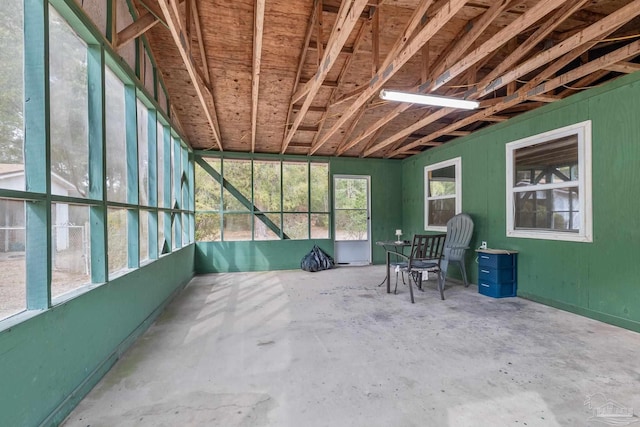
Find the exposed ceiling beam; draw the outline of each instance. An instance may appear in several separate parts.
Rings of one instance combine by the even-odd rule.
[[[197,72],[195,64],[191,61],[191,53],[190,44],[186,43],[184,37],[184,32],[181,27],[181,20],[175,13],[172,7],[169,5],[168,0],[157,0],[161,9],[168,27],[184,63],[204,112],[212,131],[216,144],[221,152],[223,148],[216,115],[214,99]]]
[[[372,76],[376,74],[379,70],[380,39],[379,28],[380,28],[379,21],[379,8],[375,7],[373,10],[373,15],[371,18],[371,27],[372,49]]]
[[[262,44],[264,28],[265,0],[255,0],[254,19],[253,55],[252,78],[252,97],[251,120],[251,153],[255,152],[258,106],[260,78],[261,59],[262,51]]]
[[[150,13],[146,13],[124,29],[118,32],[116,39],[117,44],[113,46],[116,50],[130,41],[140,36],[161,21],[157,17]]]
[[[325,112],[327,111],[327,107],[321,106],[310,106],[308,109],[308,111],[317,112]],[[298,104],[296,104],[292,106],[294,111],[299,111],[302,107],[302,106]]]
[[[583,90],[591,88],[593,83],[599,80],[609,74],[609,70],[604,69],[593,73],[578,80],[568,85],[566,84],[562,86],[566,89],[559,93],[559,96],[563,97],[573,94],[577,91]]]
[[[628,74],[635,72],[640,71],[640,64],[629,62],[624,61],[609,65],[604,69],[611,71]]]
[[[205,80],[209,87],[211,83],[210,70],[208,66],[208,61],[205,48],[204,43],[200,21],[198,6],[196,1],[192,1],[191,13],[195,27],[197,40],[204,72],[203,72]]]
[[[355,55],[347,58],[344,63],[340,71],[337,81],[337,86],[330,95],[328,105],[332,104],[340,89],[344,81],[347,71],[351,65]],[[354,53],[358,53],[361,48],[364,37],[368,30],[371,21],[362,24],[354,42]],[[318,126],[318,132],[314,137],[312,147],[316,143],[325,124],[328,116],[326,111],[322,116]],[[370,8],[377,17],[378,14],[376,11],[377,9]],[[356,122],[354,126],[358,123]]]
[[[431,79],[435,76],[441,73],[448,63],[458,60],[481,34],[492,21],[504,10],[509,2],[508,0],[503,0],[496,3],[488,10],[473,22],[469,22],[436,61],[426,78],[422,77],[422,84],[426,84]],[[414,104],[406,103],[402,103],[378,121],[372,126],[368,127],[349,143],[347,149],[351,148],[373,133],[380,127],[385,126],[402,113],[410,108]],[[419,90],[422,85],[416,87],[411,91]],[[368,148],[365,152],[370,151]]]
[[[561,6],[566,1],[550,0],[541,0],[506,27],[497,33],[477,48],[463,57],[440,74],[431,85],[430,90],[434,90],[440,87],[459,75],[480,60],[500,47],[521,32],[532,25],[550,12]]]
[[[370,155],[403,137],[433,122],[434,118],[438,119],[450,112],[446,112],[435,113],[424,118],[415,123],[411,126],[377,144],[363,154],[366,156]],[[536,85],[540,83],[545,79],[561,69],[573,60],[577,56],[578,56],[585,50],[587,50],[593,45],[585,44],[579,52],[569,52],[563,60],[549,67],[540,75],[534,79],[530,86]],[[599,37],[621,26],[625,22],[620,22],[620,18],[608,21],[613,23],[613,28],[600,26],[598,22],[584,31],[588,34],[598,34],[593,37]],[[471,91],[468,91],[465,98],[476,99],[486,95],[491,92],[487,89],[479,93]],[[509,26],[495,35],[504,34],[503,36],[511,33]],[[539,36],[538,32],[531,36],[536,40]],[[572,36],[579,40],[579,37],[582,32]],[[500,87],[506,85],[505,81],[501,81]],[[529,72],[538,67],[531,66]],[[592,28],[600,29],[598,31],[593,30],[586,31]],[[520,18],[528,16],[526,12]],[[491,87],[491,90],[495,90],[497,87]],[[515,81],[516,77],[509,81]],[[568,12],[564,10],[564,15]],[[530,12],[535,9],[529,9]],[[519,57],[513,56],[515,58],[519,59]],[[541,63],[538,66],[545,64]],[[547,102],[550,99],[546,98]],[[632,17],[626,18],[631,19]],[[493,40],[495,36],[491,40]]]
[[[492,92],[538,68],[590,41],[596,40],[601,37],[613,31],[640,14],[640,0],[634,0],[634,1],[619,9],[597,22],[573,35],[560,43],[542,52],[530,59],[516,66],[484,87],[474,88],[467,93],[467,96],[473,95],[479,98]]]
[[[615,51],[598,58],[588,63],[532,88],[526,86],[518,90],[514,95],[507,97],[501,102],[491,107],[473,114],[431,134],[400,148],[389,155],[391,157],[421,146],[453,131],[479,120],[484,120],[498,112],[505,110],[535,96],[555,89],[563,85],[598,71],[607,66],[614,63],[625,60],[640,53],[640,39]]]
[[[291,117],[295,106],[297,105],[296,111],[302,110],[302,105],[295,104],[299,98],[295,100],[295,93],[297,92],[302,72],[311,41],[316,22],[320,14],[318,5],[321,4],[319,0],[314,0],[314,3],[311,15],[309,20],[301,54],[298,61],[298,66],[292,90],[292,95],[287,114],[287,119],[285,123],[287,124],[291,123]],[[286,126],[284,130],[284,136],[285,138],[290,127]],[[308,111],[314,111],[312,106],[308,106]]]
[[[538,101],[546,103],[549,103],[557,101],[563,98],[560,97],[555,95],[550,95],[542,94],[540,95],[533,96],[528,99],[530,99],[534,101]]]
[[[578,9],[589,0],[570,0],[563,7],[554,12],[552,16],[545,20],[541,26],[537,28],[535,32],[530,36],[514,50],[482,80],[488,83],[492,81],[493,79],[513,66],[541,42],[559,25],[574,13]]]
[[[404,64],[412,58],[431,37],[435,34],[463,7],[467,0],[447,0],[442,6],[431,20],[426,23],[410,41],[404,39],[406,32],[401,35],[399,39],[401,43],[402,48],[397,55],[388,55],[383,64],[380,71],[371,79],[368,87],[354,102],[350,107],[345,110],[340,118],[315,146],[311,149],[310,154],[313,154],[337,132],[349,119],[354,114],[378,92],[383,85],[401,69]],[[418,16],[414,14],[408,27],[409,28],[413,25],[413,21],[422,22],[422,15]]]
[[[353,54],[353,48],[344,46],[346,47],[341,48],[340,54],[344,54],[349,55]],[[308,49],[311,50],[317,50],[319,45],[318,46],[317,42],[312,40],[313,41],[310,41]],[[323,43],[322,46],[321,50],[327,49],[326,48],[326,43]]]
[[[342,3],[339,15],[333,28],[320,66],[315,76],[312,80],[312,84],[309,88],[304,102],[302,108],[295,119],[291,128],[284,138],[281,150],[281,154],[285,152],[288,145],[290,143],[297,128],[300,124],[326,76],[337,59],[339,51],[341,50],[357,22],[359,16],[367,4],[367,0],[349,0]]]

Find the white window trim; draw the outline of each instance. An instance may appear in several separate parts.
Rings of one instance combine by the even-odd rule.
[[[424,171],[424,182],[425,186],[424,191],[424,229],[427,231],[446,231],[446,226],[432,226],[428,224],[429,214],[429,200],[434,200],[452,198],[452,196],[441,196],[429,197],[429,184],[428,173],[431,171],[451,166],[455,166],[455,214],[458,214],[462,212],[462,184],[461,161],[461,157],[457,157],[449,160],[444,161],[434,164],[425,166]]]
[[[583,242],[593,242],[592,225],[592,172],[591,141],[592,137],[591,120],[582,122],[522,139],[506,144],[506,231],[507,237],[512,237],[551,240]],[[522,191],[531,191],[531,187],[523,188],[513,186],[514,167],[513,160],[515,150],[524,147],[563,137],[576,134],[578,138],[578,153],[579,175],[577,183],[564,183],[557,185],[564,188],[575,186],[579,188],[580,199],[579,206],[581,217],[581,226],[578,233],[546,230],[518,230],[514,228],[515,212],[514,193]],[[535,188],[542,189],[554,188],[557,184],[546,184]]]

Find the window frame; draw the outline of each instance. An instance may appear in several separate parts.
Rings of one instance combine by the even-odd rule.
[[[593,242],[592,219],[592,154],[591,150],[592,140],[592,126],[591,119],[559,128],[507,143],[505,147],[506,159],[506,233],[507,237],[580,242]],[[567,183],[533,185],[525,187],[516,187],[513,182],[515,173],[514,154],[516,150],[522,148],[569,136],[576,135],[578,140],[578,183],[569,185],[577,188],[579,197],[580,227],[578,232],[541,229],[515,229],[515,202],[514,193],[521,192],[525,190],[529,191],[549,189],[560,187],[568,187]]]
[[[424,182],[425,186],[424,191],[424,227],[425,231],[446,231],[446,226],[432,225],[429,224],[429,201],[433,200],[448,199],[452,198],[455,199],[455,213],[456,215],[462,212],[462,157],[456,157],[451,159],[432,164],[424,167]],[[454,166],[455,170],[455,196],[443,196],[429,197],[429,172],[444,168]]]

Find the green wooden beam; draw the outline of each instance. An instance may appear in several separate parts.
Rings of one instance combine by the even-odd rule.
[[[182,172],[181,151],[180,140],[176,138],[172,138],[173,160],[173,191],[172,195],[173,201],[172,209],[182,209]],[[182,247],[182,217],[180,212],[173,212],[172,216],[174,224],[173,231],[174,229],[174,243],[173,247],[178,248]]]
[[[148,187],[149,195],[148,193],[149,206],[157,208],[158,204],[158,181],[157,183],[158,176],[157,169],[158,165],[157,158],[157,114],[155,109],[148,109],[148,168],[149,174],[148,181],[149,185]],[[159,257],[158,248],[158,209],[149,211],[148,218],[148,237],[149,259],[156,259]]]
[[[49,48],[48,37],[48,2],[44,0],[24,0],[24,81],[28,83],[24,85],[24,171],[26,191],[43,193],[48,196],[43,200],[25,202],[26,236],[26,305],[29,310],[45,309],[50,306],[51,288],[51,239],[50,164],[50,125],[48,53]]]
[[[221,184],[221,187],[225,188],[232,195],[260,220],[271,230],[278,236],[282,235],[282,239],[290,239],[290,237],[285,233],[263,213],[237,189],[228,181],[222,177],[219,173],[200,156],[195,156],[195,161],[212,177]]]
[[[88,110],[89,180],[89,198],[102,201],[100,205],[90,207],[90,241],[91,263],[91,283],[103,283],[107,281],[108,273],[108,265],[106,257],[107,251],[106,190],[106,179],[105,172],[106,168],[105,121],[104,112],[105,108],[104,87],[105,72],[104,67],[104,52],[101,46],[88,46]]]
[[[172,197],[171,190],[172,177],[170,172],[171,156],[171,130],[169,126],[164,126],[163,141],[164,165],[159,166],[164,168],[164,194],[163,207],[171,209],[171,201]],[[171,252],[172,244],[172,220],[170,211],[164,211],[162,215],[164,216],[163,222],[164,228],[164,243],[161,252],[162,254]]]

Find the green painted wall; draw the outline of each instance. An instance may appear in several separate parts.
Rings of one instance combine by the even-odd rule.
[[[196,272],[200,274],[204,273],[238,271],[252,271],[290,269],[299,269],[302,257],[316,244],[332,256],[334,252],[333,240],[301,240],[226,242],[197,242],[196,247]],[[402,185],[402,162],[397,160],[346,158],[329,158],[331,176],[338,174],[359,175],[367,175],[371,177],[371,204],[372,242],[393,239],[395,230],[402,225],[401,195]],[[385,255],[382,248],[372,244],[372,259],[375,264],[385,263]]]
[[[462,185],[463,211],[471,215],[476,224],[472,247],[478,247],[481,240],[487,240],[490,247],[520,250],[518,270],[518,295],[635,330],[640,331],[640,264],[635,259],[640,250],[640,198],[636,196],[640,187],[640,73],[635,73],[598,88],[589,90],[465,137],[405,160],[403,171],[403,227],[413,233],[424,229],[424,196],[423,167],[427,165],[458,156],[462,156]],[[589,119],[592,120],[592,162],[593,243],[564,242],[506,237],[505,143]],[[473,282],[477,280],[477,269],[474,263],[475,253],[468,253],[467,265]]]
[[[174,293],[193,276],[194,244],[174,253],[103,285],[97,287],[62,304],[38,314],[32,318],[0,332],[0,376],[2,385],[0,389],[0,426],[57,425],[108,370],[128,346],[144,331]]]

